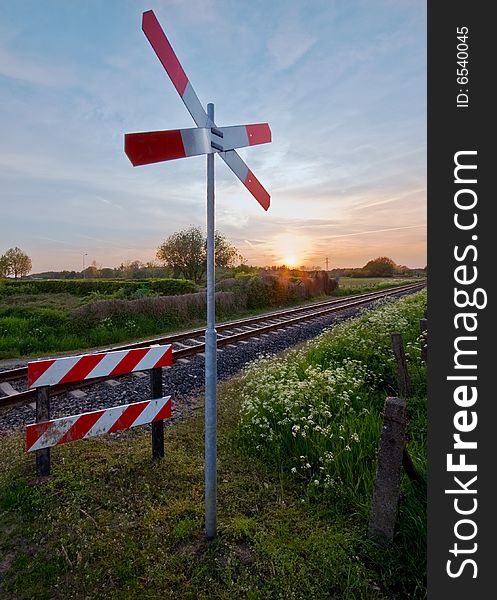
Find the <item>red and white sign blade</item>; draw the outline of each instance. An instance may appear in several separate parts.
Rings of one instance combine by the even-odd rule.
[[[206,127],[214,125],[207,115],[189,81],[187,76],[153,11],[150,10],[143,13],[142,22],[142,29],[148,40],[166,71],[188,110],[198,127]]]
[[[180,130],[171,130],[169,131],[161,131],[125,134],[125,153],[134,166],[138,166],[187,157]]]
[[[269,194],[234,149],[230,151],[224,152],[219,154],[232,171],[266,211],[267,211],[270,205],[270,196]]]
[[[217,140],[214,134],[212,139],[222,146],[225,151],[243,147],[267,143],[271,142],[271,132],[268,123],[262,123],[260,124],[255,124],[236,126],[223,127],[217,128],[223,133],[223,137]]]
[[[210,128],[194,128],[178,130],[133,133],[125,134],[125,152],[133,165],[138,166],[187,157],[213,153],[218,151],[211,145],[211,141],[216,140],[217,145],[222,147],[223,151],[259,144],[271,142],[271,133],[268,124],[253,124],[238,126],[226,127],[218,129],[224,136],[218,136],[213,133]]]

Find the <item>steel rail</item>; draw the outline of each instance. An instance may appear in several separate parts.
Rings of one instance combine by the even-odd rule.
[[[358,298],[372,298],[379,297],[391,291],[401,291],[410,289],[424,284],[424,282],[417,282],[414,284],[408,284],[382,290],[351,295],[344,297],[287,309],[283,309],[266,313],[252,317],[230,321],[223,322],[216,325],[216,329],[218,333],[260,322],[303,312],[313,311],[317,308],[345,304],[351,300]],[[100,352],[107,352],[121,350],[127,350],[149,346],[154,344],[173,343],[204,335],[205,333],[205,328],[197,328],[176,334],[171,334],[130,343],[122,345],[113,346],[103,349],[97,351]],[[0,371],[0,382],[8,382],[27,377],[27,367],[17,367],[17,368]]]
[[[270,323],[218,338],[218,347],[221,347],[277,330],[294,326],[308,320],[316,319],[331,313],[362,305],[372,301],[407,291],[416,291],[426,286],[425,282],[417,282],[417,283],[364,294],[334,301],[307,306],[304,314],[292,317],[283,321]],[[295,314],[303,311],[304,307],[287,311],[280,311],[253,318],[231,322],[222,325],[224,330],[236,329],[249,324],[274,319],[276,315]],[[36,399],[36,389],[29,389],[9,396],[0,397],[0,408],[10,407],[31,402]],[[161,341],[173,343],[183,339],[188,339],[205,332],[204,328],[162,338],[155,338],[151,340],[113,349],[129,349],[149,345]],[[54,386],[50,389],[53,396],[73,390],[80,389],[101,383],[105,380],[119,378],[114,376]],[[205,352],[205,342],[199,342],[194,345],[173,349],[173,362]],[[23,367],[18,370],[17,380],[27,375],[27,367]]]

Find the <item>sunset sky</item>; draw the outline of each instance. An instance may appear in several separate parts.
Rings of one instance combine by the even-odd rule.
[[[205,223],[205,156],[133,168],[123,152],[123,135],[127,132],[194,127],[192,120],[141,30],[141,12],[153,8],[203,105],[214,101],[218,126],[265,122],[271,125],[273,143],[239,151],[271,196],[271,207],[266,214],[219,158],[216,162],[217,226],[238,248],[248,264],[288,264],[324,267],[327,256],[331,267],[360,266],[382,254],[413,268],[426,265],[426,3],[420,0],[289,0],[285,1],[185,0],[112,1],[88,0],[25,0],[0,3],[0,254],[13,245],[23,248],[33,259],[33,271],[79,269],[95,260],[99,266],[116,266],[127,260],[151,261],[160,242],[176,230]]]

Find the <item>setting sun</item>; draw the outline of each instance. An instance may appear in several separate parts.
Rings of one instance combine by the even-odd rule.
[[[297,265],[297,260],[295,255],[288,255],[284,257],[283,258],[283,263],[287,266],[292,267]]]
[[[308,237],[286,233],[285,234],[281,234],[274,238],[271,245],[277,264],[283,264],[290,267],[295,267],[305,263],[309,249],[312,245]]]

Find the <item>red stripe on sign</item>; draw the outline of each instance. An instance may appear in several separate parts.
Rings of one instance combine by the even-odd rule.
[[[244,183],[247,188],[261,205],[265,210],[268,210],[270,203],[270,195],[265,189],[252,172],[250,169],[245,179]]]
[[[30,449],[35,443],[52,424],[53,423],[49,421],[34,424],[26,426],[26,450],[28,453]]]
[[[55,361],[57,359],[48,359],[50,360],[39,361],[28,363],[28,387],[31,387],[48,369]]]
[[[171,417],[171,400],[168,400],[164,406],[162,408],[157,414],[152,421],[154,422],[157,421],[169,418]]]
[[[182,158],[186,156],[185,148],[184,147],[180,130],[172,130],[168,131],[163,131],[140,133],[125,134],[125,152],[133,166],[138,166]]]
[[[154,366],[153,368],[158,368],[172,365],[172,347],[170,347],[157,362]]]
[[[109,375],[111,376],[123,374],[132,372],[134,368],[145,355],[149,352],[149,348],[140,348],[138,349],[130,350],[111,372]]]
[[[106,353],[99,353],[101,354],[86,355],[82,356],[76,363],[62,378],[58,383],[61,384],[72,382],[82,381],[106,355]]]
[[[247,133],[250,145],[262,144],[271,142],[271,131],[267,122],[262,124],[258,124],[246,125]]]
[[[110,433],[130,428],[131,426],[137,418],[143,411],[149,403],[151,401],[144,401],[129,405],[126,409],[110,428],[107,433]]]
[[[187,77],[177,57],[161,27],[153,11],[150,10],[143,13],[142,25],[142,29],[160,61],[167,72],[172,82],[180,95],[182,97],[188,81]]]
[[[98,420],[105,412],[105,410],[101,410],[81,415],[70,429],[58,440],[57,445],[58,445],[77,440],[82,439]]]

